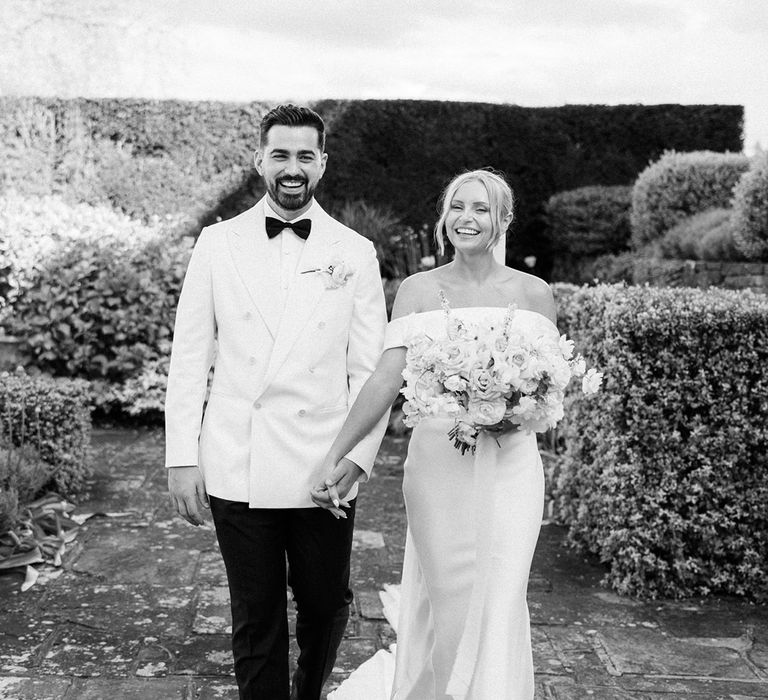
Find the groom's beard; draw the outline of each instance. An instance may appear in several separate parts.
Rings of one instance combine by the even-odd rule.
[[[281,178],[267,184],[267,191],[271,198],[275,202],[282,208],[288,211],[295,211],[300,209],[306,205],[312,198],[317,185],[311,186],[307,180],[303,178],[291,177],[293,178]],[[283,190],[280,186],[281,180],[292,181],[303,181],[304,187],[296,193],[289,193]]]

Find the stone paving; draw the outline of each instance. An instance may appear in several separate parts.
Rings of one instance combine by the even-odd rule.
[[[97,472],[89,496],[81,501],[76,513],[89,517],[66,556],[63,572],[44,571],[38,584],[20,593],[21,575],[0,575],[0,697],[9,700],[208,700],[237,698],[230,665],[228,601],[225,578],[212,529],[192,528],[169,513],[162,462],[162,436],[157,432],[120,430],[96,432]],[[538,700],[657,700],[675,698],[748,700],[768,697],[768,610],[731,599],[641,602],[622,598],[598,586],[602,568],[563,547],[564,529],[544,524],[529,586]],[[402,562],[405,519],[400,489],[405,439],[388,436],[380,454],[375,478],[361,490],[352,571],[356,605],[328,690],[336,686],[350,671],[380,648],[387,648],[395,638],[383,615],[378,593],[384,583],[398,582]]]

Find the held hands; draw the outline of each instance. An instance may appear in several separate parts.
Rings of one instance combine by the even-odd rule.
[[[178,514],[192,525],[197,526],[203,525],[205,521],[200,510],[201,506],[206,509],[210,507],[202,475],[197,466],[185,466],[168,468],[168,487],[172,505]]]
[[[330,461],[326,466],[325,473],[331,472],[325,481],[312,488],[310,494],[312,499],[315,504],[330,511],[337,519],[348,517],[342,508],[348,508],[349,504],[346,497],[352,487],[365,472],[358,465],[346,458],[342,458],[335,466]]]

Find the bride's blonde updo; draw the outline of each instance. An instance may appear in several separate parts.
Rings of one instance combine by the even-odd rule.
[[[509,185],[501,174],[489,168],[465,172],[455,177],[444,190],[439,201],[439,209],[441,213],[434,230],[437,244],[440,254],[444,253],[445,222],[450,209],[451,202],[458,189],[467,182],[478,181],[484,186],[488,195],[493,236],[488,245],[488,250],[494,247],[506,230],[512,219],[514,203],[513,193]],[[511,217],[505,226],[504,220]]]

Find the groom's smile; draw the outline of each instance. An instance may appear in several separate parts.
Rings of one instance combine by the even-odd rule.
[[[318,131],[312,127],[277,125],[270,129],[263,147],[256,154],[255,164],[259,173],[264,178],[270,203],[276,213],[289,220],[304,213],[308,209],[317,186],[324,172],[327,155],[321,150]]]

